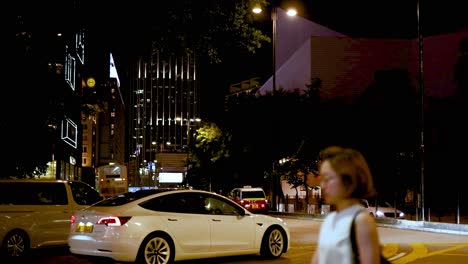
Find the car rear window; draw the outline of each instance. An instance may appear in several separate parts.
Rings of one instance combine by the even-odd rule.
[[[82,205],[91,205],[103,199],[98,192],[89,185],[85,183],[81,182],[68,182],[69,185],[71,189],[73,198],[77,204]]]
[[[97,203],[93,205],[95,206],[107,206],[107,207],[123,205],[139,199],[153,194],[170,191],[172,189],[155,189],[151,190],[141,190],[134,192],[129,192],[108,198]]]
[[[66,191],[64,183],[44,182],[4,182],[0,184],[0,204],[15,205],[64,205],[68,204]]]
[[[243,191],[242,194],[242,199],[249,199],[256,198],[260,198],[264,199],[265,197],[265,195],[263,191]]]

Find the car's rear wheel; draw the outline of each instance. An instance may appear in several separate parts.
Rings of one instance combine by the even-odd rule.
[[[175,251],[173,243],[171,239],[167,236],[163,234],[155,234],[150,236],[145,239],[140,247],[138,255],[137,263],[144,264],[169,264],[173,263],[175,255]]]
[[[267,231],[264,236],[262,242],[260,253],[262,257],[269,258],[279,258],[282,254],[287,243],[286,238],[284,232],[277,227],[273,227],[268,230]]]
[[[13,230],[8,233],[5,237],[2,243],[1,254],[7,257],[20,257],[25,256],[29,252],[30,244],[29,239],[26,233],[20,230]]]

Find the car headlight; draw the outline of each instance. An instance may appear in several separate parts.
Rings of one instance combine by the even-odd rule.
[[[399,217],[404,218],[405,214],[402,212],[400,212],[399,215]]]
[[[376,210],[376,216],[379,217],[384,217],[385,216],[383,212],[378,210],[377,212]]]

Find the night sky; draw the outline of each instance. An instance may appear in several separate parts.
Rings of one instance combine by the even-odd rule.
[[[313,0],[299,1],[291,1],[299,7],[299,14],[312,21],[349,36],[356,37],[410,38],[418,38],[417,0],[365,0],[353,1],[331,0]],[[143,1],[144,5],[124,3],[114,3],[110,18],[94,17],[95,23],[102,25],[114,25],[107,33],[115,48],[116,52],[128,55],[132,53],[132,48],[136,53],[141,47],[139,43],[148,39],[146,28],[142,25],[151,26],[151,17],[158,10],[164,11],[164,7],[151,5],[147,1]],[[421,33],[426,36],[452,32],[468,27],[468,17],[462,1],[454,0],[419,0],[420,6],[420,21],[419,25]],[[269,46],[250,59],[264,60],[268,66],[271,53]],[[287,1],[278,1],[280,7],[286,7]],[[264,23],[268,23],[266,27],[269,31],[270,20],[268,18]],[[131,44],[124,39],[132,39]],[[266,35],[272,35],[267,30]]]
[[[466,9],[464,6],[464,1],[450,0],[445,1],[435,0],[390,0],[375,1],[369,0],[351,1],[329,0],[316,0],[310,1],[310,14],[311,20],[351,36],[402,37],[413,37],[417,36],[417,5],[419,1],[420,19],[420,25],[421,30],[424,35],[431,35],[454,31],[460,28],[468,26],[468,19],[466,15]]]
[[[417,3],[420,3],[421,30],[429,35],[449,31],[453,31],[464,26],[468,26],[468,18],[464,5],[465,1],[455,0],[363,0],[353,1],[331,0],[284,0],[278,2],[280,7],[286,7],[289,2],[298,7],[299,14],[315,22],[351,36],[367,36],[400,37],[415,36],[417,32]],[[81,6],[83,10],[78,16],[96,27],[107,28],[111,38],[118,38],[127,35],[136,36],[144,34],[145,29],[141,24],[151,27],[151,17],[157,15],[158,12],[164,12],[164,1],[141,1],[137,0],[129,1],[101,1],[81,0]],[[67,18],[71,18],[71,14],[61,11],[77,4],[72,0],[51,0],[47,1],[17,0],[12,3],[15,12],[25,12],[34,15],[36,25],[60,24],[67,25]]]
[[[452,32],[468,27],[468,16],[462,0],[364,0],[354,1],[332,0],[309,0],[305,1],[291,0],[294,5],[298,7],[299,15],[331,29],[353,37],[413,38],[418,37],[417,3],[420,3],[420,31],[425,36]],[[14,12],[10,12],[10,15],[26,14],[26,23],[33,26],[35,30],[44,32],[74,26],[73,21],[77,19],[85,22],[86,26],[102,39],[102,44],[107,45],[113,52],[117,69],[126,67],[127,62],[142,52],[143,44],[149,41],[149,29],[152,25],[152,18],[160,12],[165,12],[164,1],[141,1],[137,0],[127,1],[100,1],[82,0],[80,5],[82,11],[76,14],[67,13],[62,11],[78,4],[72,0],[26,1],[18,0],[13,3]],[[243,80],[256,75],[264,75],[271,71],[271,46],[267,45],[254,56],[248,58],[240,57],[238,70],[226,82],[234,82]],[[286,7],[287,1],[278,1],[280,7]],[[269,31],[270,20],[265,18],[266,27]],[[266,35],[272,35],[267,30]]]
[[[278,5],[285,8],[289,2],[298,7],[299,14],[317,23],[349,36],[362,37],[376,37],[409,38],[417,37],[417,3],[420,2],[420,28],[423,34],[432,35],[447,32],[452,32],[464,27],[468,27],[468,18],[464,5],[465,1],[455,0],[372,0],[344,1],[340,0],[278,0]],[[38,1],[28,0],[17,0],[12,3],[13,14],[25,13],[30,17],[28,22],[43,30],[70,26],[72,18],[79,18],[97,31],[102,33],[102,37],[117,50],[125,49],[130,55],[134,49],[137,53],[140,47],[139,42],[146,40],[148,30],[151,26],[152,17],[157,16],[158,12],[165,12],[164,1],[142,1],[138,0],[126,1],[101,1],[81,0],[81,10],[79,14],[73,14],[62,12],[72,6],[76,6],[78,1],[70,0],[65,1],[61,0]],[[135,40],[129,43],[128,39]]]

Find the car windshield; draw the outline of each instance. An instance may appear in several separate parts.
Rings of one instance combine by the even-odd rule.
[[[108,198],[93,205],[96,206],[117,206],[122,205],[153,194],[169,191],[174,189],[154,189],[152,190],[141,190],[134,192],[129,192]]]
[[[242,199],[249,199],[256,198],[265,199],[265,196],[263,191],[244,191],[242,194]]]
[[[380,201],[378,206],[381,207],[389,207],[393,208],[394,207],[391,203],[383,201]]]
[[[393,205],[390,203],[386,201],[383,201],[379,200],[378,202],[377,200],[377,204],[374,200],[370,205],[370,206],[377,207],[386,207],[393,208]]]
[[[362,198],[360,201],[362,205],[366,208],[370,207],[369,206],[368,202],[366,200],[362,200]]]

